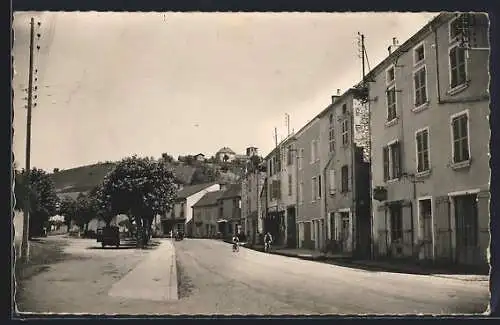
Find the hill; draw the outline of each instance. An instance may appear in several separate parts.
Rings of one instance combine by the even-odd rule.
[[[56,190],[60,196],[68,196],[76,198],[78,193],[88,191],[101,182],[107,174],[115,167],[116,163],[110,162],[82,166],[70,169],[57,171],[51,174]],[[222,168],[215,164],[198,163],[192,166],[178,162],[174,162],[170,164],[178,183],[186,185],[190,185],[214,180],[218,182],[233,183],[239,181],[242,172],[242,168],[234,165],[230,168]]]

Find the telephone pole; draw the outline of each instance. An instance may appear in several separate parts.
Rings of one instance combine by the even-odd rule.
[[[25,177],[24,181],[25,191],[25,197],[23,227],[23,233],[21,249],[21,259],[26,262],[29,261],[29,235],[30,213],[30,164],[31,142],[31,124],[33,100],[33,90],[34,68],[34,57],[35,25],[34,18],[31,18],[30,25],[30,35],[29,58],[29,68],[27,106],[27,127],[26,136]]]

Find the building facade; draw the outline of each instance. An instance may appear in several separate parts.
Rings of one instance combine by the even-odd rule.
[[[183,232],[188,236],[193,236],[194,231],[192,206],[208,192],[219,191],[220,189],[220,184],[214,183],[207,183],[203,184],[199,184],[190,186],[185,186],[178,191],[172,210],[166,213],[166,215],[161,217],[161,232],[165,235],[169,235],[171,231],[178,232],[176,231]]]
[[[193,237],[198,238],[215,238],[218,230],[217,224],[219,209],[219,203],[218,198],[225,192],[220,190],[206,193],[201,199],[192,206],[193,212],[193,222],[194,226]]]
[[[280,245],[285,245],[289,247],[296,247],[296,207],[297,203],[296,194],[297,188],[296,184],[297,172],[296,163],[295,136],[290,136],[277,145],[275,149],[265,157],[267,176],[266,207],[266,215],[264,219],[264,232],[270,232],[274,239],[275,244]]]
[[[372,144],[372,185],[374,189],[372,234],[376,256],[406,257],[438,261],[450,261],[462,264],[485,264],[487,248],[489,244],[489,126],[488,17],[483,14],[460,15],[447,13],[439,15],[407,41],[396,49],[367,75],[371,116]],[[461,41],[464,34],[470,41],[471,49],[464,47]]]
[[[262,213],[262,206],[260,203],[260,194],[264,185],[266,173],[256,168],[253,168],[248,170],[242,179],[241,209],[242,219],[242,224],[244,232],[247,236],[249,242],[256,243],[258,235],[263,231],[262,222],[259,222],[259,217]]]
[[[240,233],[241,229],[241,183],[229,184],[228,185],[217,199],[218,219],[217,217],[218,231],[223,238],[229,237],[235,234]]]
[[[317,115],[316,117],[295,134],[295,146],[297,149],[297,176],[298,207],[297,212],[298,248],[319,249],[324,249],[326,242],[326,225],[324,217],[322,215],[322,199],[324,195],[322,188],[324,181],[321,168],[320,139],[321,135],[320,120]]]
[[[320,162],[321,176],[324,180],[323,185],[322,220],[325,220],[326,226],[323,230],[330,245],[328,250],[349,255],[356,254],[365,258],[371,258],[371,226],[369,168],[369,162],[365,161],[366,157],[362,144],[368,134],[356,135],[357,125],[366,121],[358,117],[355,110],[356,104],[352,88],[341,95],[332,96],[332,104],[320,114]]]

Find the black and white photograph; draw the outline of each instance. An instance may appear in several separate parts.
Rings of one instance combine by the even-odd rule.
[[[488,315],[490,311],[490,17],[482,12],[116,12],[15,11],[13,15],[13,196],[13,298],[18,318],[30,314],[171,315]]]

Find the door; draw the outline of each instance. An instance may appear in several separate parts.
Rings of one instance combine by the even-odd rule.
[[[477,195],[466,195],[462,196],[458,196],[454,198],[455,211],[456,239],[456,259],[459,264],[474,264],[479,255],[478,242],[478,222],[477,199]]]
[[[330,230],[330,238],[333,242],[334,241],[336,240],[336,229],[335,214],[336,213],[332,212],[329,214]]]
[[[432,214],[432,210],[431,199],[426,199],[424,200],[420,200],[419,203],[420,218],[422,226],[422,244],[423,258],[426,260],[432,260],[433,256],[433,243]]]
[[[349,231],[350,227],[349,212],[340,212],[341,226],[340,241],[342,252],[348,252],[349,250]]]
[[[305,222],[303,223],[304,227],[304,242],[302,246],[302,247],[307,248],[309,248],[311,243],[311,222]]]
[[[287,247],[291,248],[295,248],[296,246],[296,236],[295,238],[296,230],[296,223],[295,212],[295,208],[289,208],[287,212],[287,229],[286,227],[287,235]]]

